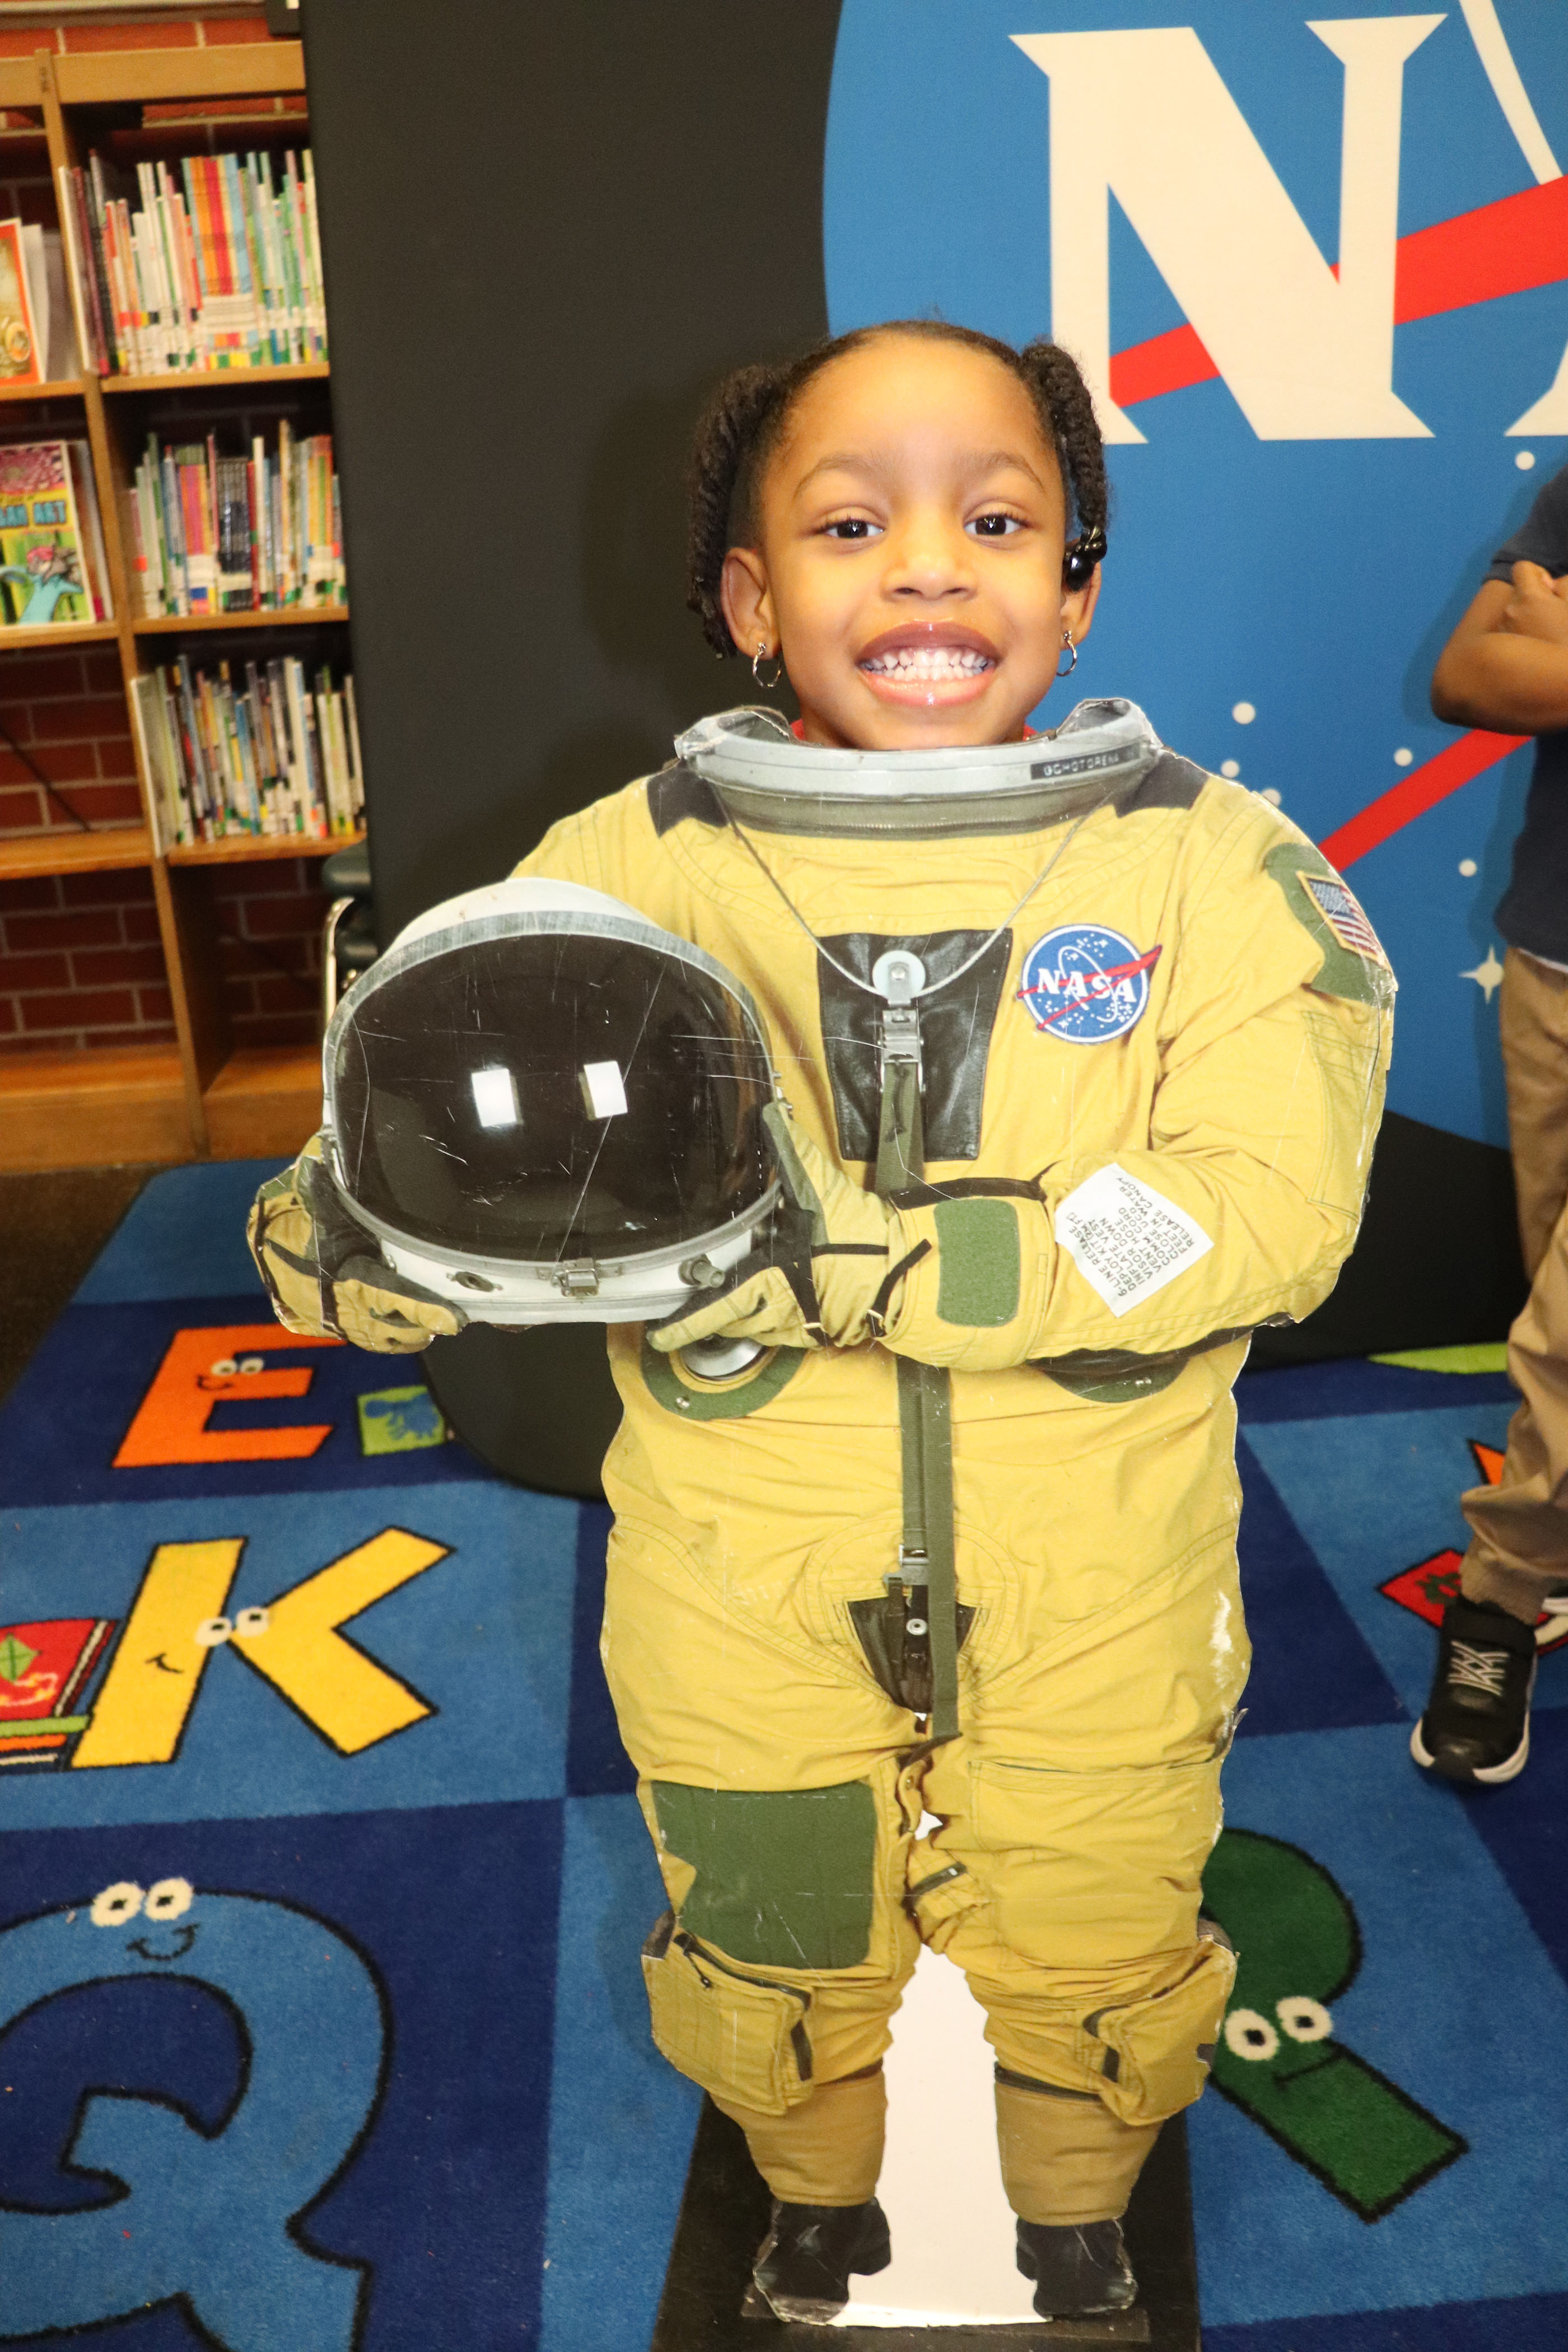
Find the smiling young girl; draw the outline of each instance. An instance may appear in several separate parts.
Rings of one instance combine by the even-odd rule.
[[[1004,2178],[1042,2315],[1117,2309],[1135,2295],[1118,2222],[1160,2124],[1200,2095],[1235,1964],[1198,1916],[1200,1875],[1220,1825],[1218,1780],[1247,1664],[1237,1578],[1233,1386],[1255,1326],[1302,1317],[1326,1295],[1357,1228],[1386,1064],[1392,975],[1357,904],[1306,839],[1264,802],[1167,752],[1131,704],[1089,703],[1047,738],[1027,723],[1091,625],[1108,515],[1091,401],[1068,356],[924,321],[861,331],[721,385],[700,430],[694,471],[690,597],[714,649],[785,669],[802,712],[796,730],[756,709],[703,722],[670,767],[557,826],[521,870],[606,891],[711,953],[762,1007],[786,1103],[767,1114],[786,1201],[767,1241],[726,1284],[671,1323],[609,1333],[626,1417],[604,1470],[615,1511],[603,1654],[672,1906],[643,1955],[658,2046],[741,2123],[776,2204],[755,2273],[756,2308],[821,2321],[889,2254],[878,2204],[889,2024],[922,1940],[959,1963],[989,2020]],[[342,1282],[332,1302],[364,1332],[381,1294]],[[268,1275],[298,1315],[311,1307],[278,1258]]]

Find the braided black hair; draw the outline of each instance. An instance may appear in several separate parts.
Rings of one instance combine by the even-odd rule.
[[[1076,562],[1085,582],[1107,546],[1108,491],[1101,438],[1089,389],[1072,355],[1044,337],[1017,349],[978,331],[939,320],[912,319],[861,328],[817,344],[793,361],[736,370],[719,383],[697,427],[689,475],[688,607],[698,615],[710,646],[721,656],[736,652],[721,604],[721,583],[725,556],[732,546],[752,544],[757,526],[757,493],[765,467],[803,388],[830,362],[889,333],[954,342],[992,355],[1022,383],[1031,398],[1045,436],[1054,448],[1069,509],[1068,577]]]

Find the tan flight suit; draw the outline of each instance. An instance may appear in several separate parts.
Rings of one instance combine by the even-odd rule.
[[[1088,2221],[1119,2213],[1158,2124],[1200,2095],[1235,1964],[1197,1926],[1200,1875],[1220,1827],[1219,1772],[1249,1663],[1237,1584],[1233,1385],[1258,1323],[1303,1317],[1325,1297],[1357,1231],[1386,1070],[1393,978],[1357,908],[1305,838],[1262,800],[1166,755],[1138,787],[1089,815],[1012,928],[994,1014],[977,1014],[956,1068],[926,1068],[927,1178],[933,1197],[1018,1194],[1028,1318],[984,1215],[911,1276],[886,1346],[771,1350],[730,1381],[706,1381],[627,1326],[608,1335],[625,1418],[604,1470],[614,1511],[604,1663],[673,1910],[644,1953],[657,2042],[741,2121],[777,2196],[848,2205],[870,2194],[881,2149],[879,2059],[921,1938],[964,1968],[997,2054],[1004,2168],[1015,2207],[1035,2221]],[[521,868],[605,890],[710,951],[752,992],[797,1123],[861,1183],[871,1170],[842,1148],[837,1100],[871,1049],[828,1010],[816,950],[700,781],[675,769],[563,822]],[[985,833],[956,839],[885,841],[752,832],[752,846],[812,933],[902,941],[993,930],[1059,848],[1067,825]],[[906,1490],[896,1350],[949,1365],[962,1736],[933,1746],[889,1654],[917,1637],[899,1560]],[[1208,1246],[1119,1315],[1088,1278],[1087,1259],[1114,1286],[1116,1234],[1058,1247],[1052,1221],[1062,1201],[1108,1163],[1194,1220]],[[1072,926],[1119,932],[1145,958],[1143,1010],[1121,1035],[1081,1044],[1018,991],[1030,949]],[[931,1107],[964,1082],[978,1130],[965,1147]]]

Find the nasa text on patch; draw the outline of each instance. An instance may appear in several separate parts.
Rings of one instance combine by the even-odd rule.
[[[1128,1033],[1142,1015],[1148,1002],[1151,973],[1163,950],[1159,944],[1142,952],[1125,935],[1102,925],[1085,923],[1061,926],[1044,935],[1026,955],[1016,994],[1039,1030],[1075,1044],[1093,1045],[1110,1041]]]

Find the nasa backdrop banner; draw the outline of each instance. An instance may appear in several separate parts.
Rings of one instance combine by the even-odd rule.
[[[1110,448],[1116,506],[1102,600],[1073,691],[1131,695],[1176,749],[1274,799],[1348,873],[1402,982],[1390,1106],[1408,1118],[1477,1141],[1507,1142],[1495,1001],[1501,948],[1493,922],[1528,781],[1531,747],[1439,725],[1427,706],[1433,662],[1500,544],[1568,450],[1568,9],[1533,0],[1468,0],[1440,14],[1390,7],[1325,18],[1281,0],[1193,0],[1176,25],[1143,0],[843,0],[831,91],[823,205],[828,303],[834,331],[891,315],[942,315],[1018,341],[1047,328],[1079,357],[1093,384]]]
[[[1049,698],[1047,724],[1081,694],[1130,694],[1176,749],[1272,796],[1347,871],[1401,978],[1392,1090],[1361,1244],[1335,1294],[1301,1331],[1261,1335],[1253,1360],[1500,1338],[1521,1295],[1497,1035],[1498,902],[1528,780],[1530,750],[1438,725],[1426,704],[1432,663],[1497,548],[1568,452],[1568,9],[1552,0],[1465,0],[1439,14],[1389,7],[1322,19],[1282,0],[1195,0],[1175,25],[1150,0],[791,0],[788,8],[716,8],[710,0],[599,0],[591,11],[447,0],[434,40],[427,0],[306,0],[304,24],[333,336],[333,396],[354,591],[353,632],[383,937],[438,899],[506,872],[555,818],[661,763],[681,728],[754,691],[739,664],[717,665],[682,604],[683,457],[702,397],[723,370],[877,318],[934,313],[1022,340],[1051,329],[1088,366],[1109,432],[1116,502],[1103,599],[1076,677]],[[581,1487],[617,1409],[596,1348],[569,1365],[566,1335],[468,1333],[434,1349],[430,1370],[454,1417],[519,1475]],[[440,157],[420,182],[417,247],[385,229],[406,207],[410,153]],[[446,593],[411,587],[414,515],[429,537]]]

